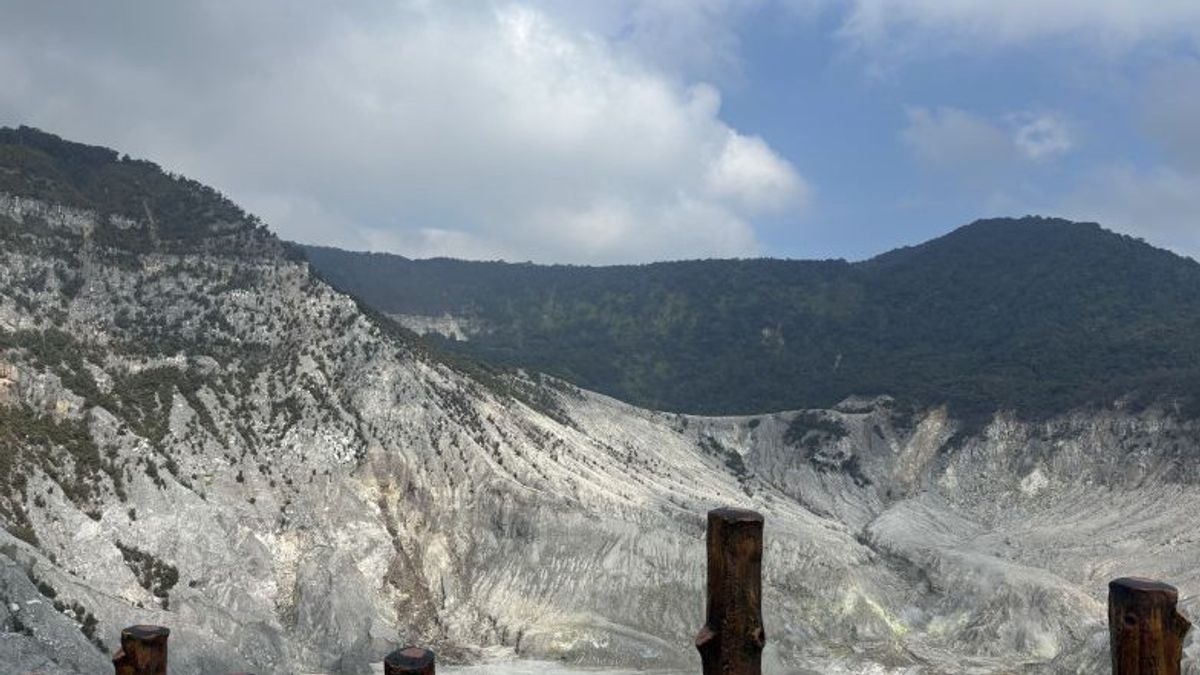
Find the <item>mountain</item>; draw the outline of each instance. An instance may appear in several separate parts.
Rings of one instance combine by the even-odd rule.
[[[703,618],[705,511],[721,503],[754,508],[765,514],[764,605],[769,673],[1098,673],[1106,664],[1105,582],[1136,573],[1178,584],[1185,614],[1200,616],[1200,542],[1191,531],[1200,510],[1200,425],[1159,407],[1079,410],[1034,423],[1001,411],[976,433],[942,407],[907,414],[890,398],[851,397],[830,408],[733,417],[703,417],[646,411],[547,377],[447,356],[326,284],[296,252],[211,189],[106,151],[23,128],[0,136],[0,545],[0,659],[12,672],[103,673],[122,626],[148,622],[171,626],[171,673],[367,673],[392,648],[410,642],[431,645],[446,664],[506,657],[695,673],[699,663],[691,641]],[[903,266],[911,252],[875,264]]]
[[[1193,338],[1200,326],[1200,264],[1090,224],[1032,217],[979,221],[922,245],[893,251],[867,261],[712,260],[609,267],[544,266],[440,259],[422,260],[307,246],[308,259],[325,279],[417,330],[438,337],[446,348],[501,363],[538,370],[642,406],[686,413],[739,414],[833,405],[851,395],[891,395],[907,408],[949,405],[958,416],[983,420],[1002,408],[1034,421],[1085,406],[1140,405],[1170,400],[1193,414],[1200,381],[1200,345]]]

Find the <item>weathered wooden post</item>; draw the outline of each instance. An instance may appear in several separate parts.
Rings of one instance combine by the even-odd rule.
[[[1182,641],[1192,624],[1177,611],[1178,591],[1170,585],[1142,578],[1120,578],[1110,582],[1108,604],[1110,641],[1113,675],[1179,675],[1181,671]]]
[[[385,675],[435,675],[435,654],[430,650],[418,647],[409,647],[393,652],[386,657],[384,667]]]
[[[123,630],[121,634],[121,647],[112,658],[116,675],[165,675],[167,671],[168,653],[167,643],[171,630],[165,627],[146,625],[136,625]]]
[[[761,611],[761,571],[764,519],[758,512],[732,508],[719,508],[709,512],[707,530],[707,607],[706,622],[696,638],[696,646],[701,655],[704,675],[761,675],[761,655],[765,642]]]

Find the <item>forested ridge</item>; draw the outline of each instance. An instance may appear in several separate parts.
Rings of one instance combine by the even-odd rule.
[[[1032,419],[1086,406],[1166,404],[1167,409],[1187,416],[1200,409],[1200,264],[1093,224],[1029,217],[978,221],[925,244],[898,249],[863,262],[756,259],[685,261],[632,266],[594,267],[430,260],[306,247],[304,252],[321,275],[381,313],[466,318],[471,328],[468,341],[432,338],[446,349],[496,365],[536,369],[639,405],[680,412],[730,414],[831,406],[851,395],[892,395],[901,406],[949,405],[958,415],[980,417],[1005,408]],[[300,254],[270,235],[265,225],[211,188],[102,147],[77,144],[29,127],[0,128],[0,193],[98,212],[91,255],[118,256],[147,252],[235,252],[242,256]],[[17,249],[38,233],[36,218],[19,224],[0,217],[0,242]],[[61,252],[78,267],[80,249]]]
[[[1187,415],[1200,385],[1200,264],[1090,223],[1030,217],[978,221],[921,245],[898,249],[863,262],[759,259],[685,261],[632,266],[592,267],[412,259],[307,246],[309,259],[325,278],[386,314],[469,317],[478,328],[466,342],[436,338],[452,349],[496,362],[540,370],[639,405],[689,413],[736,414],[833,405],[851,395],[889,395],[905,406],[948,405],[961,416],[981,416],[1006,408],[1026,417],[1041,417],[1080,407],[1165,403]]]

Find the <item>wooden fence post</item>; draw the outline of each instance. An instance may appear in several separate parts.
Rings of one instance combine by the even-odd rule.
[[[1121,578],[1110,582],[1108,604],[1110,641],[1113,675],[1179,675],[1181,671],[1182,641],[1192,624],[1176,610],[1178,591],[1170,585],[1141,578]]]
[[[171,630],[165,627],[146,625],[136,625],[123,630],[121,634],[121,647],[112,659],[116,675],[165,675],[167,671],[168,652],[167,643]]]
[[[696,646],[701,655],[704,675],[761,675],[761,655],[765,642],[761,611],[761,569],[764,519],[758,512],[732,508],[719,508],[709,512],[707,530],[707,604],[706,623],[697,636]]]
[[[418,647],[409,647],[393,652],[386,657],[384,667],[385,675],[435,675],[435,654],[430,650]]]

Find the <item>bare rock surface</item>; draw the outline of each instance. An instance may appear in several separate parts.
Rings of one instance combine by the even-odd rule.
[[[1031,425],[1002,415],[972,434],[940,410],[901,416],[886,399],[850,402],[836,409],[732,418],[698,418],[642,410],[539,376],[501,372],[440,357],[395,325],[368,316],[263,235],[189,254],[126,250],[94,239],[96,214],[3,197],[0,217],[29,229],[19,243],[0,249],[0,519],[0,658],[19,672],[103,673],[122,626],[145,622],[171,626],[172,673],[370,673],[390,650],[412,642],[433,647],[450,673],[502,672],[491,660],[501,655],[512,674],[588,671],[695,672],[699,662],[690,642],[703,619],[704,512],[720,504],[754,508],[766,514],[764,612],[768,633],[767,668],[773,673],[1094,673],[1106,662],[1104,595],[1108,579],[1129,574],[1162,578],[1180,587],[1184,614],[1200,617],[1200,539],[1193,530],[1200,513],[1199,428],[1160,412],[1093,411]]]

